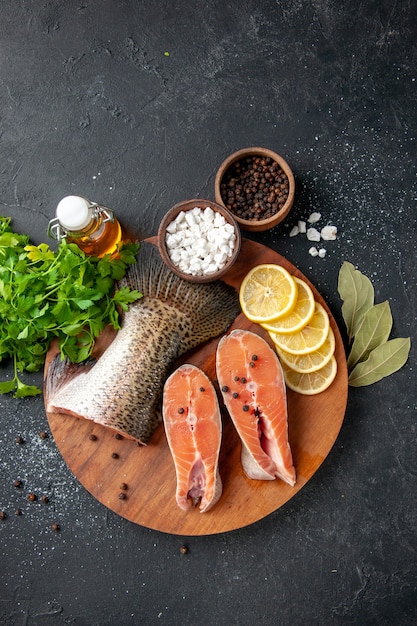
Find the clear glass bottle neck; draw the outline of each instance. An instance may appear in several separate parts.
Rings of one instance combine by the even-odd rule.
[[[58,217],[51,220],[48,227],[48,236],[58,241],[58,242],[67,237],[73,238],[86,237],[100,229],[107,222],[114,222],[114,213],[109,209],[102,207],[95,203],[91,203],[91,219],[87,225],[81,229],[77,230],[71,230],[62,226]]]

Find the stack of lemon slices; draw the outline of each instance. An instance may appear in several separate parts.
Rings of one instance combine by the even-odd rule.
[[[335,348],[335,338],[329,322],[328,314],[321,304],[315,300],[313,292],[306,282],[292,275],[279,264],[263,264],[253,267],[242,281],[239,294],[242,311],[249,320],[259,324],[267,330],[275,346],[282,365],[287,386],[293,390],[305,395],[313,395],[321,392],[328,388],[336,376],[337,366],[334,354]]]

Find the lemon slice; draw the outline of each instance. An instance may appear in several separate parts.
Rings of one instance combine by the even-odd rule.
[[[310,373],[318,370],[326,365],[330,360],[334,353],[335,347],[335,336],[330,326],[327,338],[321,347],[314,351],[306,354],[296,355],[287,352],[281,349],[276,345],[276,349],[281,362],[283,362],[297,373]]]
[[[296,302],[293,311],[287,315],[283,316],[275,321],[265,322],[261,325],[267,330],[284,334],[290,334],[298,331],[308,324],[314,314],[315,308],[315,304],[314,295],[309,285],[302,280],[294,276],[293,278],[298,286],[298,293]]]
[[[337,363],[335,358],[333,355],[325,366],[314,372],[308,373],[299,373],[290,368],[283,362],[282,365],[287,386],[294,391],[304,395],[314,395],[322,392],[329,387],[335,378],[337,371]]]
[[[312,318],[308,324],[298,332],[291,334],[281,334],[269,331],[269,335],[273,341],[280,349],[295,355],[300,355],[309,353],[320,348],[326,340],[330,326],[329,321],[329,317],[322,305],[316,302],[315,306],[315,310]]]
[[[298,286],[289,272],[279,265],[275,264],[262,264],[252,268],[242,281],[239,293],[240,304],[243,312],[249,320],[260,323],[275,320],[290,313],[296,305]]]

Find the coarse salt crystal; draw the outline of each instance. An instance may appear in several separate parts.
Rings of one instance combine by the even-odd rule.
[[[175,220],[173,221],[167,225],[167,233],[169,233],[171,234],[176,232],[177,230],[177,226]]]
[[[196,219],[194,213],[193,215],[193,211],[187,211],[185,215],[185,219],[188,225],[190,226],[194,226],[196,223]]]
[[[321,213],[317,212],[312,212],[307,221],[311,224],[316,223],[321,219]]]
[[[227,256],[224,252],[219,252],[214,255],[214,259],[218,266],[222,266],[225,262],[227,259],[228,254]]]
[[[324,248],[320,248],[318,252],[318,256],[321,258],[324,258],[326,254],[326,250]]]
[[[202,249],[206,253],[208,248],[207,241],[208,240],[202,237],[198,237],[195,241],[195,247],[198,249]]]
[[[186,248],[190,248],[195,247],[196,243],[196,239],[191,236],[185,236],[182,245]]]
[[[172,236],[171,242],[173,247],[177,247],[178,245],[182,245],[184,240],[184,233],[183,231],[179,231],[175,233]]]
[[[203,247],[195,247],[193,249],[195,257],[200,259],[204,258],[207,252],[207,249]],[[192,262],[192,259],[191,260]]]
[[[213,209],[210,208],[212,207],[206,207],[204,210],[203,214],[205,219],[211,222],[214,218],[214,213]]]
[[[214,223],[214,227],[217,228],[224,227],[226,221],[222,214],[216,213],[215,216]]]
[[[181,259],[181,255],[179,250],[174,250],[170,253],[170,257],[173,262],[173,263],[177,265],[180,261]]]
[[[299,227],[298,226],[294,226],[291,230],[289,234],[289,237],[294,237],[294,236],[298,235],[299,231]]]
[[[217,238],[217,231],[212,227],[207,233],[207,241],[213,244],[216,242]]]
[[[305,234],[306,232],[306,222],[302,220],[299,220],[298,223],[298,227],[299,233]]]
[[[320,233],[317,229],[313,228],[309,228],[308,230],[307,228],[307,239],[311,241],[320,241]]]
[[[189,268],[192,273],[196,272],[200,272],[201,268],[201,263],[199,259],[198,258],[195,258],[191,259]]]
[[[309,254],[313,257],[319,256],[318,255],[319,253],[316,247],[315,246],[311,246],[309,250]]]
[[[334,240],[336,239],[337,231],[337,227],[335,226],[330,225],[323,227],[321,231],[321,237],[325,240]]]
[[[213,262],[205,269],[205,273],[206,275],[211,274],[217,272],[219,268],[217,264],[214,262]]]

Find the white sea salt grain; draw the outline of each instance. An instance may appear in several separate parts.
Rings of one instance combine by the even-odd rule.
[[[336,239],[337,231],[337,227],[335,226],[329,225],[322,228],[321,233],[320,233],[323,240],[327,240],[327,241]]]
[[[289,237],[293,237],[297,235],[300,231],[298,226],[294,226],[291,230],[289,234]]]
[[[321,258],[324,258],[326,254],[326,250],[324,248],[320,248],[318,252],[318,256]]]
[[[305,234],[306,232],[306,222],[302,220],[299,220],[298,223],[298,227],[299,233]]]
[[[321,213],[317,212],[312,212],[307,221],[311,224],[317,223],[321,218]]]
[[[315,246],[311,246],[309,250],[309,254],[313,257],[319,256],[318,255],[319,253],[316,247]]]
[[[307,239],[310,241],[316,241],[316,242],[320,241],[320,233],[317,229],[313,228],[309,228],[308,230],[307,228]]]

